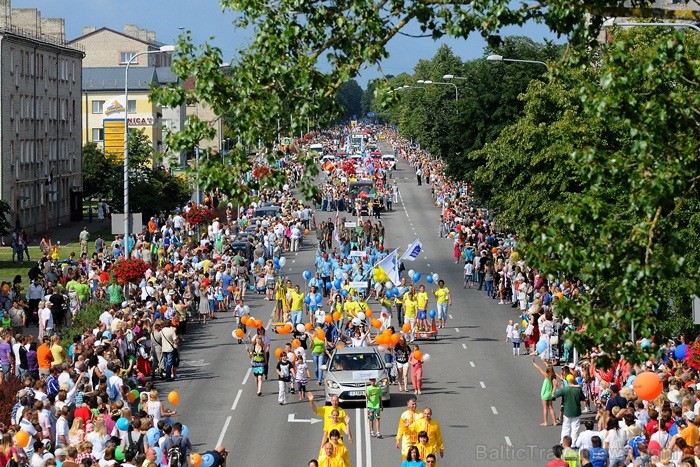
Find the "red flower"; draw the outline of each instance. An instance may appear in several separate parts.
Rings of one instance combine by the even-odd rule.
[[[254,177],[259,180],[266,178],[270,175],[271,171],[271,170],[268,166],[264,166],[260,165],[254,168],[252,172],[253,177]]]
[[[201,206],[193,206],[185,214],[184,212],[184,217],[187,223],[192,226],[196,226],[201,224],[205,222],[213,220],[216,214],[211,210],[205,207]]]
[[[134,283],[141,280],[145,275],[146,271],[149,269],[149,265],[141,259],[119,259],[114,264],[111,270],[117,279],[118,283],[122,285],[129,283]]]
[[[700,371],[700,341],[696,340],[691,344],[687,346],[687,355],[684,360],[687,365],[697,371]]]

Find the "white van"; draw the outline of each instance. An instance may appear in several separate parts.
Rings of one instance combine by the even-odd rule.
[[[395,170],[397,161],[396,160],[395,156],[392,154],[385,154],[381,156],[382,161],[386,164],[387,169],[391,170]]]
[[[309,147],[309,151],[312,152],[316,152],[318,156],[324,155],[323,154],[323,145],[321,144],[311,144]]]

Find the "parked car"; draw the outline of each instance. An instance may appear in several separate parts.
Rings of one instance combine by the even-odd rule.
[[[345,347],[334,351],[326,365],[321,366],[325,372],[324,377],[325,400],[328,404],[332,396],[338,396],[340,403],[349,402],[363,402],[365,398],[365,390],[370,378],[377,378],[377,383],[382,389],[383,406],[391,406],[390,382],[387,368],[382,357],[375,347]]]

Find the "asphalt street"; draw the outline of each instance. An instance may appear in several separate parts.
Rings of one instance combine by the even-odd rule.
[[[450,319],[435,341],[418,341],[422,351],[431,355],[432,360],[424,365],[424,389],[418,400],[418,410],[431,406],[434,419],[441,424],[446,456],[438,461],[440,466],[543,466],[551,456],[551,447],[559,441],[560,427],[539,427],[542,418],[539,394],[541,379],[527,356],[513,357],[510,344],[505,343],[505,329],[508,320],[517,318],[516,310],[486,297],[483,291],[462,289],[462,264],[454,264],[451,240],[438,238],[439,209],[434,206],[428,185],[418,187],[412,169],[404,161],[400,161],[393,175],[399,186],[400,198],[393,212],[381,213],[387,234],[385,248],[404,250],[416,237],[422,241],[424,249],[419,259],[405,266],[423,273],[438,273],[452,292],[453,304],[449,311]],[[205,325],[190,324],[182,352],[181,379],[170,383],[158,383],[162,393],[177,389],[181,396],[177,419],[188,425],[195,451],[203,452],[223,443],[230,452],[229,467],[243,465],[292,467],[305,467],[310,459],[317,457],[323,427],[306,400],[299,402],[296,395],[290,395],[289,404],[281,407],[277,402],[277,383],[270,372],[270,381],[264,383],[264,397],[257,397],[248,359],[244,349],[231,335],[235,325],[230,313],[219,313],[219,319]],[[400,466],[402,459],[394,441],[399,417],[412,394],[396,392],[393,385],[392,406],[382,413],[382,440],[370,437],[365,411],[358,407],[348,408],[355,443],[348,446],[353,467]],[[313,233],[299,253],[286,253],[287,262],[282,272],[295,283],[303,284],[302,271],[312,269],[315,245]],[[253,316],[269,324],[273,305],[261,295],[248,294],[247,301]],[[272,340],[272,351],[290,341],[288,337],[268,332]],[[309,387],[321,401],[323,390],[311,381]],[[317,223],[336,214],[317,212]],[[432,284],[426,284],[433,308]],[[379,310],[374,300],[369,306]]]

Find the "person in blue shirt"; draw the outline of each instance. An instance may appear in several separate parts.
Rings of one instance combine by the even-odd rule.
[[[602,439],[598,436],[594,436],[590,439],[593,447],[589,450],[589,459],[592,467],[608,467],[609,454],[607,450],[602,447]]]

